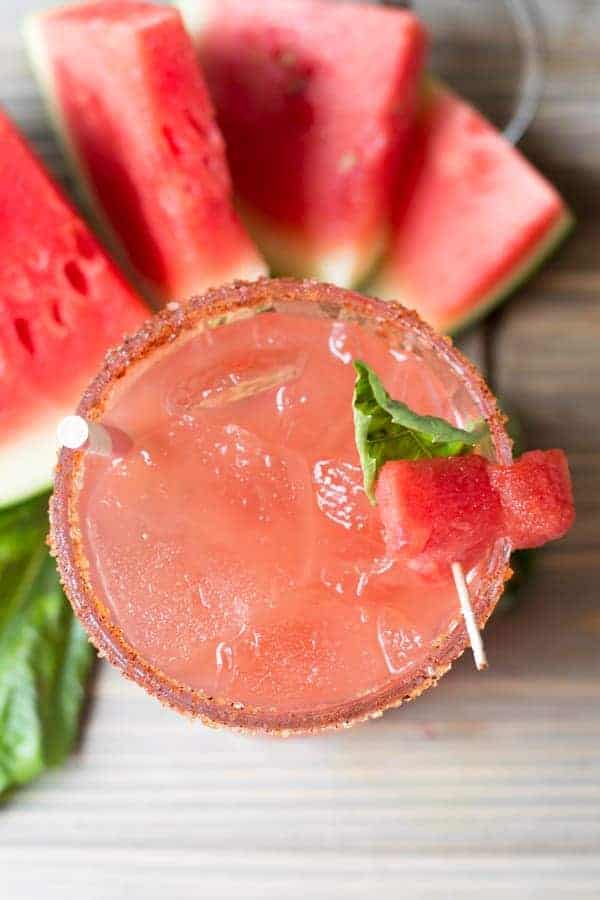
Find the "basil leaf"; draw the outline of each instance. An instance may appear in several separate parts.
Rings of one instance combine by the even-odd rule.
[[[356,360],[354,364],[357,373],[353,401],[355,439],[363,471],[365,491],[371,502],[375,503],[374,488],[380,468],[388,461],[402,459],[411,460],[436,457],[451,457],[469,452],[488,435],[487,425],[483,422],[468,431],[456,428],[443,419],[415,414],[406,404],[392,399],[373,370],[364,362]]]
[[[58,764],[68,755],[77,737],[86,684],[93,657],[93,650],[62,592],[54,562],[44,542],[48,530],[47,495],[0,512],[0,794],[12,787],[29,781],[49,766]]]

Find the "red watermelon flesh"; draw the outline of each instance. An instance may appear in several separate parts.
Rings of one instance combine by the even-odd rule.
[[[56,457],[55,427],[60,418],[74,409],[85,386],[97,370],[107,348],[121,341],[124,333],[135,330],[150,313],[130,288],[91,233],[60,193],[8,118],[0,111],[0,473],[0,507],[49,486]]]
[[[424,95],[409,185],[399,195],[395,226],[395,237],[381,269],[368,290],[383,299],[395,299],[414,309],[439,331],[453,332],[474,320],[503,299],[527,277],[558,244],[573,222],[559,194],[511,144],[473,108],[443,86],[432,84]]]
[[[541,546],[547,542],[564,536],[572,526],[575,516],[571,482],[567,458],[562,450],[555,449],[547,451],[531,451],[524,454],[510,466],[489,465],[489,472],[491,483],[500,496],[503,510],[504,530],[515,548],[529,548]]]
[[[233,209],[225,151],[191,41],[176,10],[141,2],[102,1],[54,10],[31,19],[28,31],[31,53],[57,127],[84,191],[105,231],[149,297],[157,302],[184,297],[238,277],[251,279],[266,274],[265,266]]]
[[[388,549],[393,556],[406,558],[408,566],[424,574],[434,574],[445,571],[452,562],[461,562],[466,568],[474,563],[501,537],[508,539],[514,549],[537,547],[565,535],[573,523],[575,514],[568,465],[565,454],[560,450],[527,452],[510,466],[494,465],[478,455],[460,457],[388,462],[382,469],[377,483],[376,494]]]
[[[393,555],[406,557],[409,566],[425,574],[434,574],[456,560],[469,567],[491,547],[501,532],[502,510],[499,498],[490,482],[486,460],[477,454],[449,459],[438,458],[413,461],[404,460],[389,462],[383,467],[377,483],[376,496],[384,529],[388,549]]]
[[[363,278],[381,252],[388,233],[392,198],[413,126],[425,41],[423,29],[412,13],[367,4],[305,0],[261,0],[260,4],[239,0],[182,0],[181,6],[196,43],[227,146],[235,187],[250,226],[274,270],[350,286]]]

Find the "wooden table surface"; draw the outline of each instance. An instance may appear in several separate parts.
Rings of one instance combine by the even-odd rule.
[[[100,665],[83,746],[70,763],[17,794],[0,812],[0,899],[5,900],[153,900],[157,898],[381,898],[600,898],[600,603],[598,598],[600,462],[600,5],[592,0],[540,0],[549,36],[549,73],[544,103],[523,144],[527,153],[560,187],[578,215],[579,229],[558,257],[507,306],[494,327],[496,374],[500,393],[518,406],[535,445],[566,447],[573,467],[578,513],[577,524],[569,538],[540,553],[537,569],[516,612],[493,621],[485,634],[492,670],[479,676],[465,657],[434,692],[370,725],[337,735],[280,742],[211,731],[168,712],[105,665]],[[19,18],[44,0],[0,0],[0,99],[58,174],[61,168],[20,43]],[[482,343],[480,331],[465,344],[476,354]]]

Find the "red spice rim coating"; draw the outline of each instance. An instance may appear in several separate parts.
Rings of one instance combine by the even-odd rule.
[[[359,721],[380,716],[383,711],[415,698],[438,681],[469,644],[463,620],[451,634],[441,634],[425,662],[407,677],[394,679],[384,688],[363,697],[316,711],[284,713],[212,697],[170,678],[145,660],[126,640],[120,628],[109,621],[108,614],[92,590],[78,522],[77,501],[85,452],[62,449],[59,456],[50,508],[50,544],[57,561],[62,584],[74,610],[100,654],[163,703],[193,717],[199,717],[205,724],[273,734],[309,733],[328,728],[348,727]],[[504,420],[494,398],[476,368],[452,346],[450,339],[434,332],[417,314],[395,303],[385,303],[312,280],[264,279],[253,282],[236,282],[209,291],[182,304],[173,304],[143,325],[139,331],[106,355],[102,369],[83,395],[77,413],[94,421],[100,418],[113,388],[132,366],[147,359],[154,351],[209,319],[225,322],[237,313],[290,304],[317,304],[323,311],[365,319],[382,335],[392,335],[399,327],[416,335],[425,348],[430,349],[450,363],[463,383],[475,394],[489,425],[493,446],[500,461],[511,459],[511,444],[504,427]],[[507,547],[486,575],[476,598],[475,614],[481,628],[485,624],[502,593],[505,580],[510,576]]]

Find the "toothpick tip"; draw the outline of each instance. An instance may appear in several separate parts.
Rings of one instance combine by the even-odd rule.
[[[452,562],[451,568],[460,602],[461,610],[465,623],[474,658],[475,665],[478,671],[482,671],[487,669],[488,665],[482,638],[478,626],[471,603],[467,585],[463,569],[461,564],[457,562]]]

